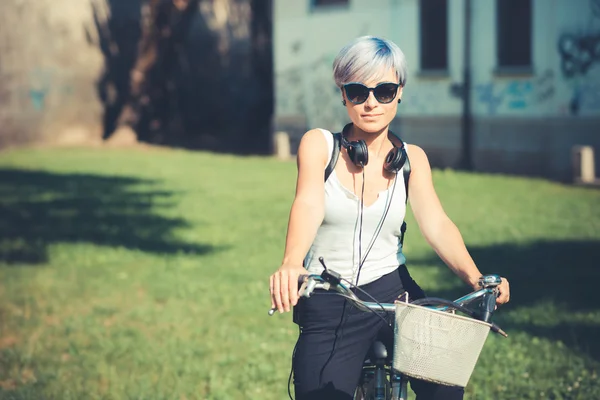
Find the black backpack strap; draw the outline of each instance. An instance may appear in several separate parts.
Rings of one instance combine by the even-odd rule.
[[[411,170],[410,161],[406,152],[406,150],[404,142],[402,142],[402,146],[401,151],[405,153],[405,160],[406,160],[403,166],[402,170],[404,178],[405,191],[406,195],[406,202],[408,202],[408,189],[409,181]]]
[[[406,145],[399,135],[394,132],[390,130],[391,135],[397,139],[400,144],[399,150],[402,154],[401,153],[401,158],[405,160],[402,170],[404,179],[406,199],[406,203],[408,200],[408,187],[411,170],[410,161],[406,149]]]
[[[335,168],[339,155],[341,147],[341,133],[334,133],[333,136],[333,146],[330,161],[325,170],[324,179],[326,181]]]
[[[411,170],[410,161],[406,151],[406,146],[400,137],[394,134],[401,142],[401,146],[400,151],[404,152],[403,157],[406,160],[402,168],[403,177],[404,177],[405,192],[406,196],[405,201],[405,205],[408,201],[408,195],[409,181]],[[401,245],[403,245],[405,233],[407,226],[406,221],[403,221],[401,228],[401,234],[400,241]]]

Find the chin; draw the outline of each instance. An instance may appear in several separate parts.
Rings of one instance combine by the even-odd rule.
[[[371,133],[375,133],[380,131],[384,129],[389,123],[385,124],[387,123],[380,121],[366,121],[362,120],[358,126],[359,128],[365,132]]]

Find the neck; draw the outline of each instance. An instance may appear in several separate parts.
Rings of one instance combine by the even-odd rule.
[[[372,152],[375,154],[379,154],[381,150],[384,146],[387,140],[389,129],[388,125],[380,131],[372,132],[366,132],[362,130],[353,124],[351,123],[344,128],[344,133],[348,141],[359,140],[363,140],[366,144],[370,152]]]

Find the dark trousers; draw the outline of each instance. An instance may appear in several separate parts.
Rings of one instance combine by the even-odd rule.
[[[359,310],[352,306],[351,302],[336,294],[324,291],[316,291],[311,298],[301,300],[297,307],[297,321],[301,329],[293,361],[296,400],[351,400],[360,379],[363,362],[372,343],[376,340],[382,340],[391,351],[393,347],[393,331],[386,322],[372,313]],[[362,287],[360,287],[381,302],[391,303],[406,289],[413,298],[423,297],[422,291],[417,295],[420,289],[408,274],[405,267],[401,266],[398,270]],[[464,389],[435,384],[411,378],[411,387],[417,395],[417,400],[463,400]],[[364,294],[357,292],[359,298],[370,301]]]

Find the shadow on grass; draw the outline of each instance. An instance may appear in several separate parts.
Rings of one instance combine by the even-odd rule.
[[[84,242],[108,246],[116,246],[156,253],[188,253],[203,254],[216,250],[212,246],[179,241],[174,236],[174,230],[190,225],[182,218],[170,218],[156,214],[154,210],[166,203],[173,193],[165,191],[137,191],[134,185],[155,183],[154,181],[125,177],[114,177],[85,174],[59,174],[47,172],[10,169],[0,169],[0,261],[8,263],[42,263],[48,261],[47,248],[50,243]]]
[[[519,323],[502,320],[502,313],[498,314],[503,327],[506,331],[521,330],[536,336],[559,340],[571,347],[584,352],[600,361],[600,342],[597,338],[600,327],[599,323],[592,321],[565,323],[566,317],[559,320],[553,315],[558,311],[570,314],[598,311],[600,307],[597,298],[600,276],[600,241],[582,241],[541,241],[524,244],[503,244],[485,247],[470,247],[469,251],[482,273],[496,273],[508,278],[511,285],[511,302],[501,308],[507,311],[529,313],[530,317],[519,318]],[[463,285],[455,290],[429,292],[428,294],[448,298],[456,298],[466,293]],[[419,264],[430,264],[443,265],[436,256],[427,259],[411,260],[412,269],[417,268]],[[546,315],[532,315],[533,311],[523,308],[537,306],[535,310],[548,310]],[[546,306],[552,306],[551,311]],[[539,321],[545,321],[542,326]]]

